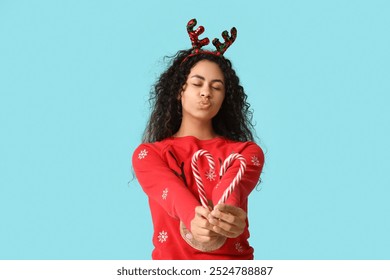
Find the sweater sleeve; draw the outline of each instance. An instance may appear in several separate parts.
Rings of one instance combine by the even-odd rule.
[[[251,192],[255,187],[258,183],[263,166],[264,162],[264,155],[262,150],[256,143],[250,142],[240,153],[246,160],[246,168],[244,173],[238,185],[237,185],[224,203],[239,207],[244,203]],[[212,197],[213,204],[216,205],[222,196],[226,189],[228,189],[231,183],[234,179],[239,170],[240,166],[240,162],[237,160],[232,163],[220,180],[217,187],[214,189]]]
[[[157,203],[171,216],[182,221],[189,230],[190,228],[190,223],[195,214],[195,207],[201,205],[195,197],[180,178],[174,174],[174,173],[164,161],[155,147],[151,144],[142,144],[133,152],[132,162],[135,173],[139,183],[149,198]]]

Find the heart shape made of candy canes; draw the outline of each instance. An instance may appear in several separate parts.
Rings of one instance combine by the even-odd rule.
[[[221,167],[219,174],[221,178],[236,159],[240,161],[240,167],[236,175],[233,180],[225,191],[220,199],[217,204],[224,203],[230,195],[240,182],[242,177],[245,172],[246,166],[246,160],[241,154],[237,153],[232,153],[226,158]],[[201,149],[194,153],[192,158],[191,165],[193,172],[194,177],[198,188],[198,192],[202,206],[206,208],[208,207],[207,199],[202,180],[197,163],[199,158],[204,155],[208,160],[210,171],[215,171],[215,163],[212,155],[206,150]]]
[[[246,167],[246,160],[241,154],[233,153],[226,158],[221,168],[219,174],[221,178],[236,159],[240,161],[240,166],[239,170],[227,189],[224,192],[217,204],[224,203],[237,185],[238,185],[245,171]],[[192,158],[191,165],[197,186],[200,199],[201,203],[203,207],[208,208],[208,202],[199,170],[197,163],[198,159],[202,156],[206,156],[209,166],[211,172],[215,171],[215,164],[214,160],[212,156],[208,151],[204,150],[199,150],[195,152]],[[208,252],[216,250],[223,246],[227,237],[221,236],[216,239],[206,243],[201,243],[197,241],[193,238],[192,234],[185,226],[183,222],[180,222],[180,232],[182,237],[188,244],[194,248],[204,252]]]

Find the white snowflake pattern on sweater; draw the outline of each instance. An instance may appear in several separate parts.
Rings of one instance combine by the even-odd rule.
[[[252,161],[253,165],[258,166],[260,166],[260,162],[257,156],[252,156],[251,159],[251,163]]]
[[[167,232],[163,230],[164,231],[159,232],[158,239],[159,242],[162,243],[166,242],[168,238],[168,234]]]
[[[205,173],[206,177],[209,181],[214,181],[216,177],[215,171],[211,169]]]
[[[143,159],[147,156],[148,152],[145,148],[143,151],[142,149],[138,155],[138,159]]]
[[[162,195],[162,199],[165,200],[167,199],[168,193],[168,188],[165,188],[163,191]]]
[[[243,248],[241,244],[238,242],[235,244],[235,249],[239,252],[243,252]]]

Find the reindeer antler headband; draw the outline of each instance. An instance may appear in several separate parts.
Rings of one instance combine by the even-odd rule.
[[[187,31],[189,35],[192,45],[193,50],[191,54],[185,58],[185,60],[189,57],[195,55],[199,53],[207,53],[219,56],[222,56],[228,48],[232,45],[235,40],[237,36],[237,30],[235,27],[231,28],[231,37],[226,30],[222,32],[222,36],[225,41],[224,43],[220,43],[219,39],[215,38],[212,42],[216,49],[215,51],[202,50],[201,48],[209,44],[209,40],[207,37],[203,39],[199,40],[199,36],[204,32],[204,26],[199,26],[194,32],[194,28],[197,23],[196,19],[191,19],[187,24]]]

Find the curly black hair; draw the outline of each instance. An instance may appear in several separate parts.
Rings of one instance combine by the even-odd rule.
[[[172,136],[177,132],[180,126],[182,118],[182,114],[181,101],[177,98],[182,89],[193,66],[201,60],[206,60],[214,62],[218,64],[223,73],[225,82],[225,98],[219,111],[212,121],[214,131],[219,135],[230,140],[241,141],[254,141],[253,134],[254,128],[252,122],[253,113],[247,100],[247,96],[239,82],[239,79],[229,60],[222,56],[218,56],[210,53],[201,53],[190,56],[192,49],[178,51],[171,59],[171,64],[166,71],[161,74],[150,94],[151,115],[143,135],[142,142],[156,142]]]

